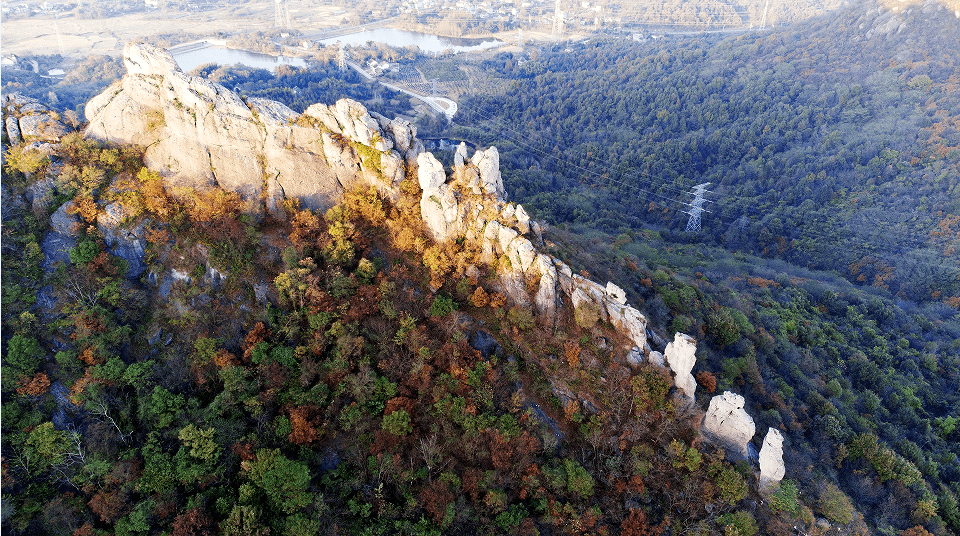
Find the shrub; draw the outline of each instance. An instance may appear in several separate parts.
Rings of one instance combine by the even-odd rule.
[[[403,436],[409,434],[412,430],[410,415],[404,410],[400,409],[384,417],[381,427],[384,431],[396,436]]]
[[[582,328],[589,328],[595,325],[599,319],[600,315],[600,311],[599,306],[591,302],[583,302],[574,310],[576,324]]]
[[[520,525],[521,521],[529,515],[526,509],[523,505],[512,505],[506,510],[498,515],[495,519],[496,524],[504,531],[508,531]]]
[[[638,374],[631,379],[631,385],[634,397],[635,412],[639,415],[648,411],[664,409],[667,405],[667,398],[672,382],[666,372],[653,366],[642,367]]]
[[[566,474],[568,491],[573,494],[583,497],[590,497],[593,493],[594,482],[592,476],[580,465],[576,461],[569,459],[564,459],[564,467]]]
[[[853,505],[848,497],[835,485],[831,483],[827,483],[821,490],[820,496],[818,500],[818,506],[821,512],[826,518],[835,523],[846,525],[852,521],[855,510]]]
[[[85,240],[78,243],[75,247],[70,250],[69,255],[71,262],[77,265],[85,265],[89,263],[99,255],[100,249],[96,242],[89,240]]]
[[[442,317],[451,313],[455,308],[455,304],[452,298],[442,295],[438,295],[434,300],[429,311],[430,316],[435,317]]]
[[[771,508],[775,511],[784,511],[795,517],[799,516],[801,512],[801,506],[798,500],[798,491],[795,484],[789,480],[784,480],[780,485],[776,492],[772,494],[769,501]]]
[[[735,504],[742,500],[746,495],[747,491],[747,484],[743,476],[734,469],[729,463],[721,462],[715,462],[710,465],[708,472],[718,489],[721,500],[729,504]]]
[[[746,511],[740,511],[733,513],[729,513],[722,515],[718,518],[718,522],[724,529],[725,536],[751,536],[756,535],[759,529],[756,522],[750,513]]]
[[[521,331],[528,331],[534,327],[535,323],[532,313],[526,308],[516,305],[508,309],[507,316],[508,321]]]
[[[15,170],[27,174],[32,174],[46,167],[50,162],[48,157],[36,150],[27,150],[28,144],[24,143],[13,146],[9,148],[6,154],[6,167],[10,170]]]

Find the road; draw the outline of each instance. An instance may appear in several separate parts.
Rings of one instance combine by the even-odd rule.
[[[347,65],[356,71],[367,80],[373,81],[377,81],[385,87],[391,90],[407,94],[422,101],[435,110],[446,115],[448,119],[452,119],[457,112],[458,108],[457,103],[450,99],[442,97],[430,97],[418,94],[403,88],[377,80],[374,76],[369,74],[359,65],[351,61],[346,61]]]

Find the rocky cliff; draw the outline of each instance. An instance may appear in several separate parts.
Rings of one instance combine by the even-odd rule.
[[[128,44],[123,52],[127,75],[89,102],[84,110],[89,123],[85,135],[101,140],[144,145],[146,164],[163,175],[169,187],[216,185],[243,195],[250,211],[277,210],[279,200],[285,197],[300,199],[306,207],[317,209],[332,206],[344,189],[363,179],[394,187],[403,176],[404,163],[412,163],[421,150],[414,128],[402,120],[393,121],[368,112],[355,101],[344,100],[334,106],[315,105],[301,115],[277,102],[254,98],[245,100],[224,86],[184,74],[167,51],[143,44]]]
[[[301,115],[274,101],[243,99],[227,88],[181,72],[167,52],[147,45],[130,43],[125,49],[126,76],[87,104],[87,137],[146,146],[146,165],[163,175],[169,188],[216,186],[241,194],[251,212],[271,211],[282,218],[281,199],[295,198],[308,208],[321,209],[331,206],[343,190],[359,184],[374,185],[385,197],[397,199],[402,181],[415,178],[420,190],[420,217],[434,242],[464,241],[478,250],[477,261],[494,271],[499,289],[514,303],[531,309],[541,323],[552,325],[566,311],[583,327],[606,321],[623,336],[622,361],[636,367],[645,360],[672,368],[678,388],[692,404],[697,385],[691,373],[696,360],[696,340],[680,333],[661,354],[647,342],[647,321],[640,311],[627,303],[625,292],[613,283],[600,284],[574,273],[567,264],[536,249],[542,242],[540,225],[531,219],[522,206],[507,202],[499,168],[499,154],[494,146],[469,155],[464,144],[457,149],[452,169],[447,169],[417,140],[415,128],[407,122],[368,112],[361,104],[344,98],[334,105],[314,104]],[[739,395],[726,393],[713,399],[704,421],[704,431],[744,457],[755,429]]]

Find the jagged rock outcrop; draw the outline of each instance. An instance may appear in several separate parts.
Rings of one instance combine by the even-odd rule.
[[[143,222],[133,228],[125,228],[121,224],[130,216],[121,203],[111,203],[105,207],[104,211],[97,216],[97,227],[103,236],[110,253],[127,261],[128,268],[126,276],[130,278],[136,278],[143,274],[147,267],[144,261],[146,250],[146,240]]]
[[[696,382],[691,372],[696,362],[696,342],[691,336],[677,332],[673,342],[667,344],[664,356],[675,376],[675,382],[677,386],[691,403],[695,398]]]
[[[44,255],[44,260],[42,264],[45,273],[52,273],[56,262],[69,263],[69,251],[75,247],[82,223],[76,215],[70,213],[74,201],[68,201],[58,208],[51,217],[51,231],[45,235],[41,244],[41,249]]]
[[[233,91],[204,79],[183,74],[167,51],[149,45],[133,43],[123,49],[127,75],[89,102],[84,110],[89,123],[85,135],[102,140],[138,144],[146,147],[145,161],[150,168],[163,174],[167,185],[202,187],[214,184],[242,195],[250,211],[258,211],[265,205],[276,210],[278,198],[299,198],[307,208],[322,209],[333,205],[343,190],[361,179],[387,189],[403,179],[403,161],[418,151],[415,128],[406,121],[392,121],[367,111],[361,104],[345,98],[333,106],[313,105],[302,115],[277,102],[252,98],[245,101]]]
[[[702,423],[702,429],[704,433],[718,441],[742,458],[748,458],[748,445],[756,431],[756,427],[752,418],[744,409],[745,401],[742,395],[727,391],[720,395],[714,396],[711,401]]]
[[[761,491],[769,490],[782,480],[785,474],[785,468],[783,458],[783,438],[781,433],[778,429],[770,427],[759,453],[759,463],[760,473],[759,482]]]
[[[42,143],[56,143],[65,135],[70,132],[70,128],[62,122],[58,114],[47,109],[37,100],[18,93],[3,96],[3,105],[4,125],[10,144],[17,144],[23,142],[36,141]]]

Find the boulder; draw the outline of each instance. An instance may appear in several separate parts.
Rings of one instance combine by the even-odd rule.
[[[530,218],[522,206],[518,204],[516,207],[515,216],[517,220],[517,228],[520,233],[526,235],[530,230]]]
[[[646,347],[646,327],[647,323],[645,318],[638,310],[634,308],[606,298],[603,303],[606,307],[607,317],[617,330],[624,335],[631,341],[631,345],[640,348]]]
[[[530,298],[526,290],[526,284],[524,274],[512,271],[499,274],[499,282],[502,292],[506,295],[510,302],[520,307],[527,308],[531,307]]]
[[[770,427],[762,445],[759,455],[760,479],[760,490],[764,491],[772,489],[775,485],[781,481],[785,474],[785,468],[783,458],[783,438],[781,433],[777,428]]]
[[[486,264],[492,264],[496,259],[498,251],[499,241],[499,236],[501,225],[495,221],[491,221],[484,226],[481,239],[481,248],[480,261]]]
[[[543,229],[539,223],[533,220],[530,220],[530,228],[534,235],[534,239],[536,244],[541,247],[544,245],[542,233]]]
[[[335,134],[342,135],[343,133],[339,123],[335,115],[326,104],[317,103],[312,105],[305,110],[303,115],[309,117],[319,120],[324,127]]]
[[[499,168],[499,154],[496,147],[491,147],[484,151],[477,151],[471,160],[474,165],[479,169],[480,178],[484,192],[499,199],[504,199],[506,197]]]
[[[142,224],[134,228],[125,228],[122,224],[131,214],[119,203],[113,203],[106,206],[104,212],[97,217],[97,228],[104,235],[104,240],[109,247],[112,254],[127,261],[128,269],[126,276],[130,278],[139,278],[147,268],[144,261],[146,241]]]
[[[537,258],[537,253],[531,242],[522,236],[518,236],[510,241],[505,249],[505,253],[511,261],[511,265],[515,271],[522,273],[526,273],[533,265]]]
[[[745,401],[742,395],[727,391],[721,395],[713,396],[703,420],[701,429],[709,436],[717,440],[741,459],[748,458],[748,445],[757,429],[752,418],[744,409]]]
[[[393,148],[392,140],[384,138],[379,123],[373,118],[362,104],[352,99],[339,99],[334,108],[334,112],[338,121],[342,128],[344,135],[358,142],[381,151],[387,151]]]
[[[128,43],[124,48],[123,61],[129,75],[162,75],[168,72],[180,70],[172,55],[157,47],[141,43]]]
[[[647,357],[648,361],[658,366],[662,367],[666,367],[666,363],[665,356],[661,352],[655,351],[650,351]]]
[[[339,199],[342,191],[364,177],[359,173],[361,160],[352,148],[358,144],[366,145],[384,153],[394,147],[393,134],[397,131],[413,151],[417,144],[409,135],[415,131],[399,123],[385,134],[379,122],[359,103],[346,99],[332,107],[312,105],[303,116],[315,118],[319,125],[296,121],[300,116],[281,103],[253,97],[245,102],[231,90],[202,78],[183,74],[167,51],[149,45],[133,43],[125,46],[124,57],[128,72],[121,80],[88,102],[85,113],[89,123],[84,135],[106,141],[137,144],[147,147],[143,160],[152,169],[162,174],[166,187],[203,188],[214,185],[241,194],[249,212],[259,213],[266,202],[275,213],[281,196],[299,198],[305,207],[317,210],[329,208]],[[390,155],[385,163],[379,160],[374,163],[387,172],[381,181],[394,182],[401,167],[394,164],[405,155]]]
[[[19,122],[20,134],[24,140],[36,140],[52,142],[58,141],[70,131],[68,127],[50,113],[34,113],[36,114],[26,115],[19,118]]]
[[[511,228],[506,226],[500,226],[498,236],[498,254],[502,254],[507,252],[511,242],[519,236],[517,232]],[[514,262],[512,258],[510,262]],[[515,271],[518,268],[514,267]]]
[[[16,117],[8,115],[5,120],[6,131],[11,145],[15,145],[21,143],[21,132],[19,127],[19,123]]]
[[[79,235],[79,231],[82,226],[80,219],[74,214],[67,213],[75,203],[71,200],[63,204],[55,211],[50,220],[53,231],[62,235],[75,237]]]
[[[389,123],[389,128],[393,138],[396,149],[402,153],[406,153],[414,146],[413,142],[416,137],[416,128],[410,122],[400,118],[396,118]]]
[[[468,341],[471,347],[480,352],[482,357],[486,359],[501,352],[501,347],[494,337],[486,331],[482,330],[475,330],[469,337]]]
[[[627,303],[625,291],[621,288],[613,283],[608,281],[605,289],[607,296],[611,298],[621,305],[623,305]]]
[[[441,185],[446,182],[446,176],[442,165],[431,152],[425,152],[418,155],[417,159],[418,169],[418,182],[425,195],[427,191],[436,190]]]
[[[48,175],[41,178],[28,187],[26,194],[29,202],[31,203],[32,210],[36,213],[47,209],[53,201],[54,189],[54,178]]]
[[[666,345],[665,357],[675,375],[675,382],[677,386],[691,402],[695,399],[696,382],[691,373],[696,361],[696,342],[692,337],[678,332],[673,342]]]
[[[454,168],[462,168],[468,160],[467,148],[464,142],[461,142],[457,148],[454,155]]]
[[[555,267],[551,265],[542,272],[534,300],[534,306],[537,313],[548,325],[552,325],[556,322],[557,298],[557,275]]]
[[[643,361],[643,354],[640,348],[634,346],[626,355],[625,357],[628,364],[633,367],[637,367],[641,365]]]
[[[457,231],[456,223],[458,211],[458,203],[452,188],[447,185],[441,185],[439,189],[433,189],[425,190],[421,198],[421,218],[435,241],[443,242],[456,237]]]

